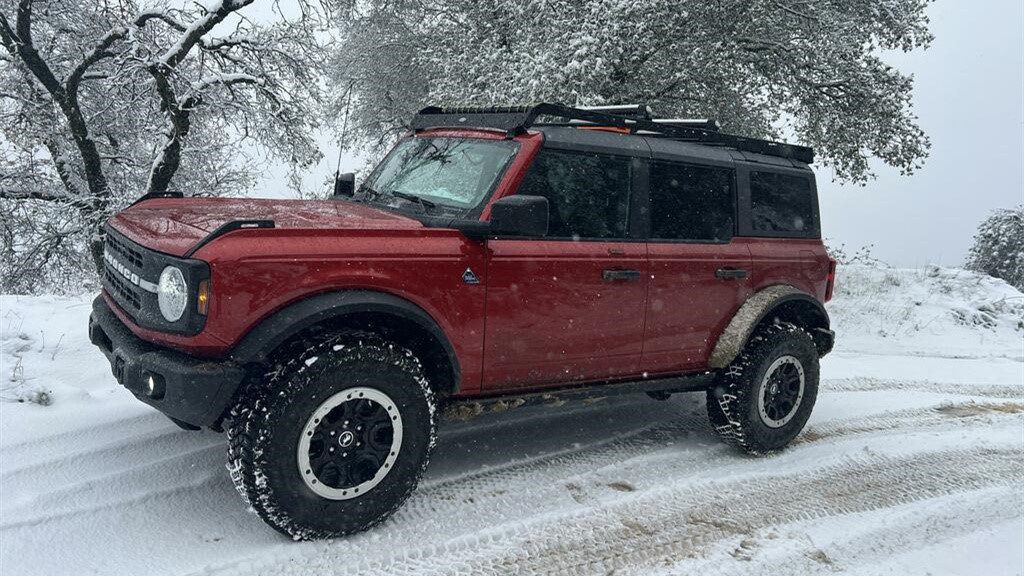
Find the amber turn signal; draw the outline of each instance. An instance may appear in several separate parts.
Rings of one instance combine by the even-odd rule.
[[[209,293],[209,280],[202,280],[199,284],[197,302],[197,312],[201,315],[207,315],[208,311],[210,294]]]

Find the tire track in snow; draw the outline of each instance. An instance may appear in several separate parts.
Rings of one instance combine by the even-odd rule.
[[[164,421],[162,416],[155,414],[123,420],[120,427],[111,422],[87,430],[62,433],[17,444],[12,455],[5,450],[4,458],[21,463],[16,466],[4,466],[0,473],[0,490],[18,497],[6,497],[0,504],[0,528],[7,530],[112,508],[125,503],[142,501],[196,487],[219,474],[218,468],[209,466],[222,459],[223,436],[213,434],[191,435]],[[161,478],[158,490],[154,490],[153,478]]]
[[[210,434],[196,435],[167,427],[158,416],[159,429],[132,433],[130,428],[114,441],[104,437],[106,441],[96,445],[97,440],[69,434],[40,439],[36,446],[23,442],[18,449],[28,452],[54,454],[51,442],[75,439],[87,449],[58,458],[50,456],[14,469],[4,468],[0,474],[0,484],[6,493],[31,495],[19,500],[4,499],[0,528],[7,532],[41,524],[57,524],[71,517],[146,505],[156,500],[186,499],[191,492],[206,488],[223,478],[228,486],[223,466],[224,441],[222,436]],[[447,507],[465,505],[464,499],[447,497],[446,491],[439,500]],[[510,420],[510,426],[520,426],[522,420],[535,420],[537,415]],[[459,493],[462,480],[449,479],[448,483]],[[602,445],[614,442],[617,438],[603,438],[594,443]],[[540,418],[555,418],[555,414],[542,414]],[[474,434],[473,430],[463,430],[461,434]],[[485,429],[493,424],[483,420]],[[430,511],[424,511],[424,516],[434,516]],[[647,439],[642,442],[648,444],[655,440]],[[633,431],[623,437],[637,435]],[[231,499],[230,506],[239,504]],[[634,442],[628,446],[640,446]]]
[[[1024,390],[1019,383],[997,384],[984,384],[948,383],[923,380],[919,381],[875,378],[865,377],[856,377],[837,379],[824,379],[821,383],[821,392],[826,393],[839,392],[900,391],[906,390],[954,395],[962,395],[997,398],[1018,399],[1024,398]]]
[[[83,479],[41,489],[34,492],[22,489],[17,491],[32,496],[4,503],[0,529],[7,530],[65,519],[128,505],[133,505],[190,491],[222,480],[218,466],[194,467],[195,462],[219,461],[224,455],[220,445],[196,447],[174,454],[101,473],[83,475]],[[152,482],[153,477],[162,479],[156,489]],[[4,491],[8,491],[8,484],[3,484]]]
[[[660,473],[679,478],[699,472],[707,473],[724,468],[743,467],[746,460],[724,446],[718,446],[703,415],[685,414],[676,420],[655,424],[619,438],[599,442],[575,450],[555,453],[424,483],[399,518],[426,519],[469,503],[480,506],[497,505],[502,501],[515,500],[505,496],[528,486],[536,501],[556,499],[588,479],[602,476],[617,469],[629,468],[635,460],[649,467],[660,462]],[[879,432],[896,433],[971,427],[1013,420],[1024,421],[1024,405],[966,402],[945,404],[935,407],[884,412],[845,420],[833,420],[808,427],[793,444],[815,444]],[[705,435],[711,447],[695,446],[687,449],[681,446],[694,435]],[[538,503],[533,511],[544,506]]]
[[[978,353],[963,352],[959,353],[946,353],[934,350],[897,350],[887,351],[844,348],[833,352],[836,356],[846,358],[855,358],[859,356],[878,357],[902,357],[930,359],[959,360],[1009,360],[1017,362],[1024,362],[1024,355],[1020,355],[1016,350],[1012,351],[1007,350],[1002,352]]]
[[[793,445],[825,441],[841,437],[889,431],[893,432],[910,431],[917,432],[935,430],[947,431],[952,427],[974,427],[1006,419],[1015,419],[1024,421],[1024,404],[1009,402],[969,402],[944,403],[937,406],[891,411],[849,419],[832,420],[808,426],[793,442]]]
[[[855,513],[848,517],[836,516],[761,528],[750,534],[736,536],[714,544],[706,557],[681,559],[666,569],[652,572],[647,575],[690,574],[736,576],[768,574],[777,575],[779,566],[785,566],[788,573],[805,575],[832,574],[850,569],[861,572],[873,562],[940,544],[973,532],[1021,519],[1024,512],[1021,489],[1014,486],[999,486],[975,491],[967,498],[961,493],[937,497],[930,506],[916,506],[912,503],[874,511]],[[734,559],[750,560],[736,563]]]
[[[714,442],[712,432],[703,420],[691,417],[672,422],[652,425],[618,437],[606,439],[590,444],[526,459],[520,459],[500,465],[424,482],[416,493],[418,497],[410,501],[399,513],[398,519],[403,522],[434,518],[440,513],[446,516],[462,508],[484,506],[520,507],[519,498],[525,489],[536,502],[532,511],[556,505],[568,494],[567,486],[580,477],[593,477],[604,471],[630,465],[631,460],[649,462],[657,452],[668,452],[667,457],[680,463],[689,462],[696,466],[707,462],[708,453],[703,450],[673,450],[693,432],[704,433],[709,443]]]
[[[590,444],[424,482],[416,497],[399,513],[398,522],[417,522],[486,505],[510,509],[519,506],[516,493],[528,485],[538,500],[554,507],[567,496],[582,500],[574,490],[591,479],[639,461],[648,466],[657,460],[671,461],[667,472],[679,475],[725,467],[742,467],[742,460],[709,458],[708,448],[678,450],[680,443],[702,434],[713,446],[714,438],[706,424],[699,402],[676,407],[689,410],[673,420],[658,422],[611,438],[600,438]],[[125,438],[81,452],[67,458],[4,471],[1,477],[5,488],[34,484],[41,473],[52,482],[46,491],[36,489],[30,502],[6,502],[2,527],[9,529],[112,508],[194,490],[208,483],[219,471],[221,436],[196,436],[169,429],[148,431],[138,438]],[[988,416],[954,418],[930,408],[883,413],[849,420],[833,421],[810,427],[795,442],[803,444],[880,431],[916,430],[942,428],[952,421],[969,426]],[[509,420],[504,427],[516,427],[525,423],[563,416],[539,414]],[[214,462],[210,475],[188,466],[197,460]],[[988,405],[968,403],[949,406],[952,410],[982,408]],[[152,491],[148,481],[155,476],[163,479],[161,490]],[[481,428],[496,429],[502,426],[487,420]],[[124,459],[124,448],[131,448],[133,459]],[[713,451],[732,454],[728,448],[714,446]],[[455,430],[460,435],[477,433],[471,429]],[[52,478],[66,480],[54,487]]]
[[[565,511],[609,500],[609,482],[623,472],[642,468],[644,477],[669,480],[673,486],[705,482],[740,474],[763,474],[768,467],[783,467],[797,474],[817,474],[815,465],[836,461],[814,462],[802,455],[799,446],[769,459],[749,460],[724,447],[716,446],[706,423],[689,413],[678,420],[658,423],[622,438],[594,444],[577,451],[541,457],[426,483],[386,527],[364,539],[362,535],[333,543],[323,555],[338,554],[333,560],[324,564],[324,574],[353,559],[367,549],[387,550],[382,541],[390,541],[397,547],[409,541],[425,541],[440,537],[452,538],[452,546],[476,533],[495,533],[490,527],[507,525],[509,518],[533,518],[552,516],[556,525],[569,524],[566,530],[573,531],[572,518],[562,519]],[[933,407],[877,414],[848,420],[828,422],[811,429],[815,433],[801,443],[807,445],[827,444],[872,432],[894,434],[946,427],[993,426],[1023,420],[1021,415],[997,411],[969,417],[954,417]],[[703,429],[712,447],[701,446],[685,435]],[[944,406],[955,410],[985,405],[964,403]],[[413,557],[441,553],[430,548],[413,552]],[[319,559],[302,554],[302,565],[312,560],[315,574]],[[644,524],[633,524],[633,529],[645,533]],[[437,518],[448,518],[447,523],[438,525]],[[433,560],[424,560],[424,566],[433,566]],[[496,528],[499,537],[505,529]],[[944,461],[941,455],[932,461]]]
[[[398,516],[395,522],[412,523],[488,507],[513,511],[523,506],[519,498],[526,488],[537,503],[534,512],[547,506],[555,507],[581,485],[596,483],[587,479],[613,476],[615,470],[630,466],[634,460],[647,467],[664,460],[661,474],[679,478],[698,471],[706,473],[725,468],[744,468],[745,458],[735,457],[731,448],[714,446],[714,438],[700,414],[690,413],[672,421],[653,424],[613,438],[603,438],[591,444],[426,482]],[[159,437],[179,441],[178,452],[170,455],[162,449],[153,450],[155,457],[142,462],[121,460],[121,466],[93,465],[89,469],[103,472],[83,480],[37,493],[29,503],[6,510],[1,528],[10,529],[149,501],[155,498],[177,496],[215,481],[220,472],[221,441],[212,435],[209,443],[181,449],[182,434],[172,432]],[[796,444],[814,443],[881,431],[916,431],[946,427],[952,422],[970,427],[984,419],[1013,417],[997,411],[986,417],[983,404],[965,403],[944,405],[948,410],[981,409],[978,415],[954,418],[933,408],[897,411],[812,426],[796,440]],[[688,435],[705,433],[712,448],[677,449]],[[185,465],[199,456],[213,463],[208,474]],[[114,458],[120,444],[91,452]],[[163,480],[160,490],[150,489],[148,479],[157,476]],[[61,466],[78,467],[77,457]],[[93,492],[91,498],[82,498],[83,492]],[[728,458],[714,458],[715,452]],[[46,473],[45,467],[39,467],[37,472]]]
[[[39,452],[48,455],[31,462],[16,466],[5,466],[0,474],[0,481],[16,483],[22,481],[31,481],[32,477],[41,474],[62,479],[69,478],[79,481],[90,476],[105,477],[122,469],[139,467],[148,463],[158,463],[171,457],[187,455],[199,450],[222,444],[224,440],[221,435],[209,435],[190,437],[185,432],[178,430],[153,430],[133,434],[129,433],[121,440],[98,444],[82,438],[68,442],[73,448],[62,453],[43,445],[37,448]],[[133,460],[125,460],[125,454],[132,454]],[[73,449],[76,445],[88,446],[84,449]]]
[[[86,516],[102,512],[118,511],[127,506],[136,507],[142,506],[154,501],[168,499],[181,500],[191,497],[188,493],[208,489],[223,481],[220,477],[209,475],[192,475],[187,480],[180,483],[135,492],[130,495],[106,501],[92,502],[76,507],[70,506],[57,512],[47,512],[8,522],[6,516],[0,527],[4,532],[11,532],[30,527],[60,522],[70,518]],[[72,494],[68,501],[75,501]]]
[[[1017,449],[976,449],[926,453],[904,458],[874,455],[863,456],[802,474],[765,476],[727,481],[713,481],[694,486],[674,484],[568,514],[527,519],[434,546],[421,547],[351,573],[372,574],[473,574],[546,573],[554,574],[635,573],[689,556],[699,556],[714,542],[770,526],[802,520],[871,511],[949,495],[1014,484],[1024,471],[1024,458]],[[350,556],[331,559],[329,548],[323,557],[310,562],[292,557],[288,562],[249,569],[252,574],[311,574],[336,572]]]
[[[18,462],[33,462],[40,457],[40,448],[44,449],[43,455],[48,455],[72,442],[81,442],[86,439],[89,445],[97,444],[126,443],[131,437],[131,432],[138,433],[140,428],[150,431],[168,432],[179,429],[168,422],[165,417],[154,411],[154,412],[136,416],[108,421],[85,428],[66,431],[54,434],[37,436],[30,439],[11,443],[5,443],[3,447],[5,455]]]
[[[150,430],[134,435],[129,431],[116,440],[97,446],[95,440],[79,439],[88,449],[60,458],[51,457],[11,470],[4,468],[0,475],[0,485],[9,493],[30,494],[30,499],[5,500],[0,528],[7,532],[42,524],[57,524],[69,518],[124,508],[140,507],[158,501],[189,499],[192,492],[205,489],[222,479],[229,486],[223,466],[224,441],[222,436],[210,434],[197,435],[162,426],[157,430]],[[436,501],[443,509],[472,507],[473,496],[461,497],[467,484],[472,485],[473,481],[459,475],[438,481],[443,486]],[[662,441],[669,430],[660,430],[661,438],[644,435],[649,427],[635,430],[619,436],[599,439],[586,447],[612,445],[616,454]],[[559,418],[559,413],[540,414],[511,419],[507,425],[517,429],[525,421]],[[596,411],[609,410],[608,405],[582,410],[584,418]],[[486,492],[500,477],[485,481],[479,490]],[[46,452],[45,445],[55,440],[51,437],[40,440],[38,450]],[[492,475],[491,470],[468,472],[467,476]],[[421,517],[432,518],[437,513],[424,507]],[[473,430],[455,430],[455,436],[476,434]],[[570,459],[583,446],[561,455]],[[23,443],[20,448],[29,452],[34,448],[30,443]],[[482,428],[493,428],[495,424],[484,419]],[[602,450],[586,460],[601,459]],[[537,458],[538,462],[553,457],[549,454]],[[620,439],[627,441],[625,446],[614,445]],[[230,499],[229,505],[236,506],[238,502]]]
[[[589,423],[583,436],[592,440],[561,450],[481,469],[463,454],[454,473],[429,479],[400,513],[381,530],[351,539],[353,546],[337,541],[323,553],[332,559],[330,572],[360,556],[360,546],[378,558],[409,546],[409,542],[424,542],[436,538],[448,539],[453,545],[476,534],[489,534],[498,543],[511,518],[530,524],[545,516],[570,525],[579,507],[596,507],[610,498],[625,499],[649,492],[641,486],[636,493],[614,493],[607,485],[624,472],[641,470],[653,480],[668,478],[674,487],[764,470],[763,462],[800,471],[815,463],[800,458],[800,446],[777,457],[784,461],[749,460],[718,444],[705,419],[701,400],[691,398],[666,404],[644,400],[633,404],[588,407],[577,414],[580,423]],[[94,446],[69,462],[57,463],[62,475],[78,470],[93,479],[102,476],[103,481],[89,484],[99,492],[81,499],[85,504],[66,501],[75,494],[67,485],[49,486],[14,524],[2,525],[5,538],[62,528],[68,518],[91,515],[113,519],[124,513],[136,516],[229,492],[223,474],[221,436],[184,434],[171,428],[140,431],[161,446],[153,449],[125,434],[98,450]],[[985,426],[1023,419],[1021,415],[993,412],[978,416],[953,417],[928,407],[820,423],[807,431],[816,435],[798,442],[808,447],[874,432],[889,434],[943,429],[943,421],[959,427]],[[551,423],[566,420],[564,413],[511,415],[462,426],[445,435],[452,440],[501,444],[524,433],[540,437],[533,445],[544,445],[543,436],[553,433],[558,442],[565,439]],[[604,415],[627,409],[631,428],[614,436],[601,436]],[[17,482],[25,487],[46,473],[46,466],[32,466],[32,475],[19,468]],[[643,535],[648,529],[643,522],[626,519],[630,529]],[[287,545],[290,555],[305,559],[309,549]],[[430,554],[449,554],[448,548],[423,550],[428,566]],[[237,501],[231,500],[217,504],[224,511],[234,511]],[[413,561],[415,552],[397,558],[403,565]],[[951,404],[952,412],[981,403]],[[657,412],[651,419],[637,416],[646,411]],[[263,535],[257,522],[250,532]],[[176,444],[178,456],[166,455]],[[577,427],[574,420],[564,427]]]
[[[36,456],[33,462],[16,468],[4,467],[0,480],[10,494],[16,486],[30,484],[40,474],[64,480],[59,486],[34,495],[33,501],[75,500],[75,490],[94,488],[100,483],[118,484],[119,479],[145,478],[150,467],[181,468],[174,465],[222,444],[222,437],[208,434],[200,438],[167,426],[157,414],[104,425],[85,431],[65,433],[15,445],[13,461],[24,461],[22,454],[55,454],[54,444],[75,443],[90,447],[66,457]],[[581,474],[591,474],[610,461],[612,468],[632,458],[648,458],[650,453],[668,449],[679,439],[689,434],[705,434],[712,439],[701,414],[686,413],[677,421],[661,422],[614,437],[600,439],[587,445],[425,482],[420,492],[434,501],[421,510],[407,510],[414,517],[430,516],[468,501],[477,503],[502,496],[506,491],[500,486],[519,483],[528,478],[538,485],[563,483]],[[847,421],[835,421],[811,427],[796,440],[798,444],[844,435],[869,433],[873,431],[941,427],[950,419],[927,408],[883,414]],[[937,389],[995,397],[1019,397],[1011,387],[888,381],[873,379],[830,380],[826,390]],[[477,424],[456,424],[450,434],[458,436],[477,436],[481,431],[534,423],[541,425],[549,418],[564,419],[566,414],[549,415],[539,411],[495,422],[484,419]],[[88,512],[81,504],[68,507],[46,505],[50,512]],[[142,497],[138,492],[115,491],[121,499]],[[575,410],[578,415],[609,409],[605,406]],[[706,451],[697,451],[695,458],[687,458],[697,464],[707,459]],[[15,513],[19,520],[30,521],[30,515]],[[630,402],[629,408],[635,409],[646,401]],[[4,518],[10,519],[12,510],[7,505]],[[126,449],[134,455],[132,460],[124,459]],[[117,498],[100,498],[110,504],[116,503]],[[137,433],[130,432],[135,427],[147,428]],[[183,484],[191,486],[195,483],[182,478]],[[133,480],[121,484],[139,485]],[[206,440],[197,446],[194,441],[199,439]]]

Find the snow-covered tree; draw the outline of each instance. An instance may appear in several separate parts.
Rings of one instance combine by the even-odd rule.
[[[319,152],[311,136],[320,122],[325,28],[332,23],[332,0],[260,1],[278,16],[270,21],[253,22],[245,9],[258,0],[210,0],[142,5],[134,0],[0,0],[0,290],[29,291],[40,282],[77,281],[74,271],[98,262],[101,250],[100,225],[108,215],[143,194],[173,190],[196,195],[233,194],[249,189],[255,180],[254,153],[274,153],[295,168],[318,159]]]
[[[346,32],[333,64],[339,101],[343,107],[353,90],[352,127],[367,141],[383,148],[401,132],[413,112],[428,103],[501,104],[552,101],[581,105],[648,103],[660,116],[716,118],[731,132],[752,136],[795,135],[802,143],[816,147],[822,162],[834,166],[840,178],[862,182],[870,176],[869,158],[875,157],[909,174],[926,156],[930,144],[911,111],[912,79],[884,63],[883,51],[925,48],[932,39],[924,12],[929,0],[660,0],[637,2],[633,0],[368,0],[342,24]]]
[[[1024,204],[1012,209],[1000,209],[995,211],[981,224],[974,238],[974,243],[968,255],[966,268],[982,272],[994,277],[1000,278],[1024,292]]]

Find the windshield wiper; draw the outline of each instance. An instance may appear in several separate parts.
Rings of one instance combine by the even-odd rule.
[[[364,184],[355,193],[352,198],[355,200],[373,202],[380,194],[380,192]]]
[[[395,190],[388,192],[394,196],[408,201],[420,204],[424,209],[435,208],[436,204],[419,196]]]

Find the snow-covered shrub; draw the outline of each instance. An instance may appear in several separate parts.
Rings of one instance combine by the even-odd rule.
[[[1013,208],[1000,209],[993,212],[978,226],[978,233],[974,235],[974,245],[968,255],[965,268],[1004,280],[1024,291],[1024,204]]]
[[[988,274],[994,277],[1003,279],[1020,290],[1024,290],[1024,205],[1020,205],[1015,208],[996,210],[981,224],[974,238],[974,244],[969,253],[966,263],[966,268]]]
[[[873,256],[873,244],[865,245],[851,252],[848,251],[845,244],[833,244],[828,238],[825,241],[827,253],[836,260],[839,265],[862,265],[883,267],[888,266],[880,260]]]
[[[29,348],[31,340],[26,334],[21,333],[10,343],[4,334],[3,340],[4,348],[12,348],[12,357],[15,361],[10,373],[0,385],[0,401],[32,403],[42,406],[49,406],[52,402],[51,393],[25,377],[22,359],[18,354]]]

